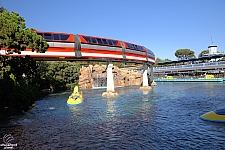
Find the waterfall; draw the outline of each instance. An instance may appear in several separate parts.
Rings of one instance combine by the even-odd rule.
[[[107,86],[107,75],[105,74],[95,74],[93,77],[92,88],[101,87],[102,87],[106,88]]]

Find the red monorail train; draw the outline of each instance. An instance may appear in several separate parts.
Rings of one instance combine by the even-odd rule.
[[[83,59],[103,61],[107,60],[118,61],[125,61],[146,62],[155,63],[155,56],[153,52],[143,46],[138,45],[118,40],[111,39],[107,38],[102,38],[93,36],[89,36],[77,34],[73,34],[54,32],[45,32],[37,31],[37,34],[42,36],[48,43],[49,47],[45,53],[39,53],[33,52],[28,49],[19,53],[21,54],[15,53],[9,55],[12,56],[18,56],[18,55],[22,56],[29,55],[33,58],[45,60],[51,60],[64,59],[68,60],[79,59]]]

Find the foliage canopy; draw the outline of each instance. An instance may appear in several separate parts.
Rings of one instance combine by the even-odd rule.
[[[13,50],[16,52],[22,51],[28,48],[32,49],[34,52],[35,50],[38,52],[45,52],[48,47],[48,45],[46,41],[39,35],[38,36],[34,29],[30,28],[26,28],[25,19],[15,12],[11,12],[11,13],[3,9],[3,11],[1,8],[2,13],[0,13],[0,48],[5,48],[8,50]]]
[[[203,54],[208,54],[209,52],[209,50],[203,50],[198,56],[198,57],[202,57]]]
[[[175,55],[176,57],[182,59],[180,58],[186,59],[190,58],[195,57],[194,53],[195,52],[189,49],[178,49],[175,53]]]
[[[163,59],[161,59],[157,57],[155,61],[157,65],[159,62],[169,62],[173,60],[167,59],[169,58]]]
[[[35,61],[28,56],[24,58],[20,57],[14,57],[0,56],[0,101],[0,112],[7,112],[5,111],[11,112],[24,110],[28,110],[31,105],[36,99],[40,86],[39,81],[40,79],[39,74],[37,71],[37,66]],[[19,52],[24,50],[28,47],[34,51],[41,52],[45,52],[48,47],[47,42],[40,36],[36,33],[34,29],[30,28],[26,28],[25,19],[17,13],[13,12],[8,12],[4,7],[0,7],[0,49],[5,49],[11,51]]]
[[[73,89],[75,85],[77,85],[79,80],[80,70],[80,64],[76,62],[77,63],[71,62],[65,62],[49,61],[45,62],[41,62],[37,71],[41,73],[41,78],[45,80],[50,87],[53,92],[67,89]]]

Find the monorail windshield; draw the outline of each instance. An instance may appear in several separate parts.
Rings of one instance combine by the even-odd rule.
[[[153,52],[151,50],[147,49],[147,52],[153,56],[155,56]]]

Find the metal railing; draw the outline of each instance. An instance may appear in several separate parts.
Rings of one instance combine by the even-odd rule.
[[[203,67],[212,66],[216,66],[225,65],[225,61],[219,61],[221,62],[216,62],[204,63],[192,64],[182,65],[174,66],[160,67],[155,67],[154,70],[162,70],[175,69],[190,68]]]

